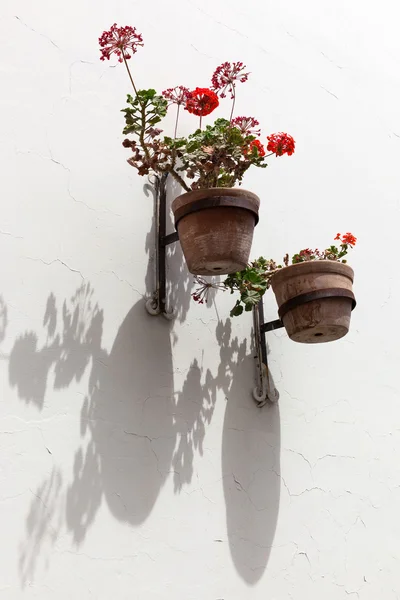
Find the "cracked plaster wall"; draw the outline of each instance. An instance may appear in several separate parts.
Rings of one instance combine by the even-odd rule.
[[[398,8],[394,2],[271,2],[153,1],[150,5],[137,1],[51,3],[46,1],[7,0],[1,5],[0,104],[1,201],[0,354],[0,590],[2,599],[78,599],[286,600],[399,599],[400,518],[400,433],[398,317],[400,290],[395,268],[399,217],[400,98]],[[292,344],[281,330],[268,335],[272,374],[280,395],[279,405],[257,409],[250,395],[254,377],[249,318],[229,321],[230,297],[219,292],[207,307],[190,304],[191,283],[178,246],[170,252],[168,299],[178,313],[174,323],[148,317],[142,303],[153,287],[152,189],[126,164],[120,109],[129,86],[122,66],[98,61],[97,36],[113,22],[136,25],[146,41],[132,63],[138,85],[162,90],[172,85],[206,86],[214,67],[225,60],[243,60],[252,73],[248,84],[240,86],[236,113],[256,116],[266,132],[287,131],[297,139],[296,155],[271,161],[268,170],[248,174],[244,185],[262,197],[261,218],[252,254],[279,257],[305,246],[325,246],[338,231],[354,231],[360,241],[350,260],[355,269],[358,304],[349,336],[336,343],[311,347]],[[266,317],[277,316],[273,297],[265,300]],[[185,113],[181,129],[187,131],[193,122]]]

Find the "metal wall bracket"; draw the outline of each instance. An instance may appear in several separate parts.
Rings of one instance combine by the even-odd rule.
[[[156,232],[156,288],[151,298],[148,299],[145,306],[148,313],[153,316],[161,314],[168,319],[174,318],[174,312],[172,308],[167,309],[166,302],[166,247],[180,239],[177,231],[166,235],[167,211],[167,192],[166,185],[168,173],[161,176],[156,176],[155,181],[155,210]]]
[[[168,174],[155,177],[155,212],[156,234],[156,288],[151,298],[148,299],[145,306],[148,313],[153,316],[162,314],[166,318],[171,320],[174,316],[174,311],[166,307],[166,250],[167,246],[178,241],[179,236],[177,231],[169,234],[166,233],[167,217],[167,192],[166,185]],[[283,323],[279,319],[264,324],[264,313],[262,300],[253,311],[257,367],[257,385],[253,391],[253,396],[259,407],[263,406],[268,402],[276,402],[280,396],[273,386],[272,380],[269,376],[265,333],[283,327]]]
[[[253,389],[253,396],[258,406],[262,407],[268,402],[277,402],[279,398],[279,393],[275,388],[269,375],[267,349],[265,335],[266,333],[283,327],[283,322],[279,319],[264,323],[264,310],[262,299],[257,306],[253,310],[253,317],[256,353],[257,386]]]

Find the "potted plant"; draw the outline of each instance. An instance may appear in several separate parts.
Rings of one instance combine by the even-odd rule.
[[[244,270],[228,276],[223,284],[213,284],[197,277],[198,287],[192,295],[197,302],[203,303],[211,286],[239,293],[239,297],[231,312],[231,316],[237,316],[254,308],[258,303],[268,288],[272,286],[278,305],[278,313],[290,338],[294,341],[305,343],[318,343],[336,340],[346,335],[349,329],[351,312],[355,305],[355,299],[352,290],[354,275],[353,269],[347,265],[345,257],[350,249],[356,244],[356,238],[350,232],[343,235],[338,233],[334,239],[339,242],[339,247],[333,245],[322,251],[306,248],[295,254],[289,266],[289,255],[285,256],[282,265],[262,257],[248,265]]]
[[[181,245],[189,270],[195,274],[207,275],[232,273],[245,268],[249,259],[254,227],[258,220],[259,199],[256,194],[239,188],[245,173],[252,166],[265,168],[267,156],[292,155],[296,146],[293,138],[284,132],[268,135],[267,152],[259,139],[260,135],[259,123],[254,117],[234,116],[237,83],[245,83],[249,75],[243,62],[223,63],[214,71],[210,87],[191,90],[183,86],[170,88],[159,94],[153,89],[138,90],[127,62],[143,43],[143,37],[132,27],[119,27],[115,24],[99,38],[102,60],[109,60],[114,53],[120,62],[125,64],[134,93],[127,96],[128,107],[123,109],[126,124],[123,133],[134,136],[124,140],[123,145],[133,152],[128,161],[142,176],[154,172],[159,175],[170,174],[186,192],[173,200],[172,207]],[[179,116],[182,108],[199,118],[198,127],[187,137],[178,137]],[[232,101],[229,119],[219,118],[212,124],[203,125],[203,118],[209,115],[218,107],[220,98],[225,98],[228,93]],[[173,104],[177,109],[173,136],[161,136],[162,132],[158,125]]]

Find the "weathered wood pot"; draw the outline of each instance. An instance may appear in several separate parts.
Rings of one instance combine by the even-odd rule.
[[[294,341],[302,343],[319,343],[333,341],[339,339],[348,333],[350,323],[351,313],[356,304],[352,289],[354,272],[348,265],[334,261],[323,260],[300,263],[284,268],[276,273],[271,280],[271,285],[276,297],[279,308],[278,313],[290,338]]]
[[[191,273],[199,275],[209,275],[228,274],[242,270],[247,266],[251,248],[254,228],[258,221],[259,197],[253,193],[239,188],[211,188],[192,191],[177,197],[172,204],[176,227],[179,234],[179,238],[188,268]]]

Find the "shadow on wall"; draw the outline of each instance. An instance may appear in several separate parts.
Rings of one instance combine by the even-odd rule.
[[[173,474],[174,488],[177,493],[192,480],[194,454],[202,452],[206,429],[212,418],[218,390],[228,397],[223,433],[222,463],[228,537],[235,568],[247,583],[255,583],[265,570],[274,535],[279,503],[279,416],[277,407],[260,410],[249,399],[249,382],[253,381],[253,362],[245,344],[232,336],[230,319],[218,323],[216,335],[220,350],[220,362],[215,376],[208,369],[205,374],[194,359],[180,392],[174,391],[170,322],[147,315],[143,299],[133,306],[121,324],[110,352],[102,347],[103,312],[95,302],[90,284],[83,283],[71,299],[62,303],[61,324],[55,295],[50,294],[46,304],[43,322],[47,340],[40,348],[37,333],[28,331],[16,340],[9,357],[9,379],[23,401],[42,409],[51,374],[53,388],[67,388],[74,380],[79,382],[89,369],[88,390],[82,407],[80,423],[82,442],[75,454],[72,481],[64,488],[59,468],[37,488],[26,523],[26,539],[22,542],[19,565],[22,585],[33,578],[38,560],[45,544],[54,544],[65,526],[78,546],[82,542],[104,499],[115,518],[133,525],[141,525],[149,515],[166,480]],[[178,318],[183,320],[188,309],[182,298],[190,297],[187,284],[189,277],[176,250],[176,265],[181,275],[180,285],[171,294],[178,307]]]
[[[227,404],[223,429],[222,452],[222,466],[228,540],[232,559],[238,574],[249,584],[255,584],[262,576],[267,565],[275,533],[279,509],[280,489],[280,432],[279,409],[277,404],[266,404],[263,408],[259,408],[248,400],[248,391],[242,389],[241,382],[234,380]]]
[[[62,333],[57,333],[57,309],[54,294],[49,295],[44,319],[48,340],[42,348],[38,348],[36,335],[31,331],[17,339],[9,359],[10,380],[17,388],[21,399],[42,408],[50,369],[54,371],[54,387],[66,387],[75,379],[80,380],[86,368],[90,368],[88,391],[81,412],[82,446],[76,451],[72,480],[64,495],[61,491],[61,472],[55,469],[48,480],[42,482],[36,491],[26,523],[26,538],[21,545],[20,572],[23,585],[33,577],[43,544],[54,544],[65,525],[78,545],[82,542],[104,498],[116,519],[138,526],[148,517],[167,478],[173,473],[175,492],[192,480],[194,452],[201,453],[206,429],[212,418],[218,389],[228,397],[222,439],[222,464],[228,537],[233,561],[239,574],[249,583],[255,583],[265,570],[274,535],[279,503],[279,418],[277,406],[259,410],[249,399],[249,383],[253,375],[253,364],[245,343],[232,338],[230,320],[218,323],[216,334],[220,349],[220,360],[216,377],[208,370],[204,374],[195,359],[192,363],[181,391],[174,393],[169,322],[146,315],[143,300],[134,305],[121,325],[110,353],[101,347],[103,313],[93,301],[90,284],[84,284],[76,291],[69,305],[64,301],[62,312]]]
[[[12,387],[17,387],[19,397],[28,403],[33,402],[39,409],[43,407],[49,371],[54,368],[54,389],[67,388],[73,380],[80,381],[96,349],[100,346],[103,318],[103,312],[92,300],[93,292],[89,284],[83,284],[76,292],[69,302],[64,301],[62,309],[62,333],[55,333],[58,320],[58,313],[54,294],[50,294],[48,298],[43,321],[43,325],[47,330],[47,342],[42,348],[38,348],[38,335],[32,331],[28,331],[16,340],[9,357],[9,380]]]
[[[39,485],[36,490],[32,493],[34,497],[32,501],[25,525],[26,533],[24,540],[20,543],[19,560],[19,571],[21,580],[23,587],[29,581],[33,580],[37,563],[40,559],[40,553],[45,544],[50,548],[54,546],[62,529],[63,523],[62,477],[59,469],[53,468],[50,476]]]
[[[82,284],[68,303],[64,301],[62,311],[62,331],[57,333],[58,312],[54,295],[50,294],[47,303],[43,323],[47,330],[47,341],[42,347],[38,347],[38,335],[30,330],[16,340],[9,357],[9,378],[11,386],[15,386],[21,399],[42,409],[50,373],[54,375],[54,389],[67,388],[73,380],[79,381],[90,367],[88,392],[84,401],[81,414],[81,433],[85,444],[75,453],[74,480],[69,490],[66,509],[67,523],[77,543],[81,541],[99,506],[103,493],[116,517],[135,523],[141,523],[150,512],[160,488],[171,469],[172,459],[177,437],[182,432],[173,392],[173,372],[170,342],[170,324],[166,320],[149,317],[144,308],[144,301],[137,302],[129,312],[121,325],[110,353],[101,347],[103,312],[93,300],[93,291],[90,284]],[[193,424],[202,419],[203,404],[199,397],[197,404],[191,403]],[[192,370],[196,371],[195,363],[186,383],[193,395],[197,397]],[[204,428],[196,427],[196,443],[200,444],[199,436],[204,435]],[[185,466],[192,462],[184,459]],[[206,410],[209,419],[210,406]]]

